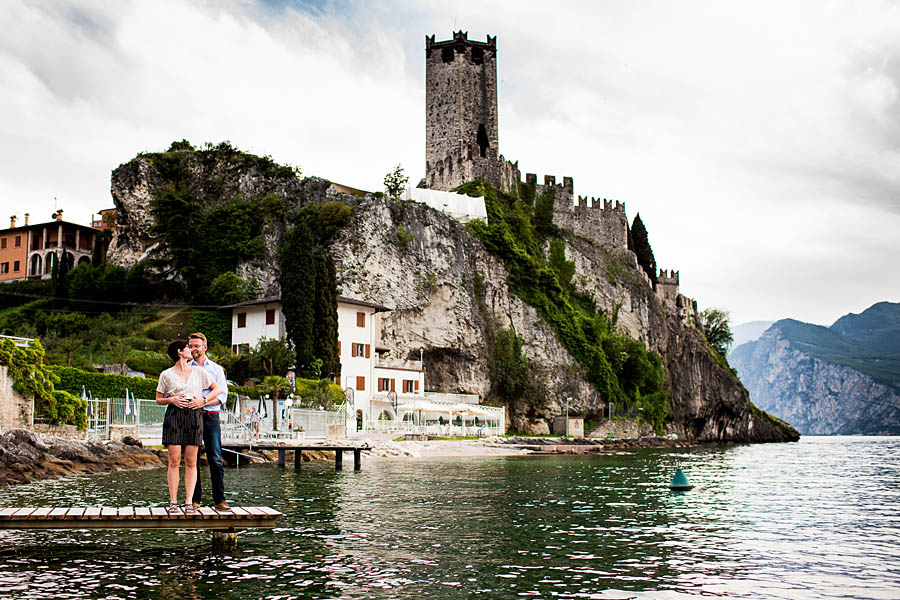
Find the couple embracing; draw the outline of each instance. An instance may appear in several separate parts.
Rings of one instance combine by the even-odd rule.
[[[196,514],[201,502],[202,488],[197,471],[197,456],[201,442],[205,447],[210,473],[215,510],[226,511],[231,510],[225,500],[224,483],[224,467],[222,462],[219,413],[227,397],[227,384],[223,368],[206,356],[207,340],[203,333],[193,333],[185,340],[175,340],[168,346],[167,353],[176,364],[160,374],[156,394],[156,404],[166,405],[163,427],[162,443],[168,450],[167,480],[170,500],[169,513],[176,513],[180,511],[177,501],[182,447],[184,451],[186,503],[184,507],[184,514]]]

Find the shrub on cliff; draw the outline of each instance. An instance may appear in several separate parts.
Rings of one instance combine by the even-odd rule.
[[[668,409],[668,400],[664,386],[665,378],[661,357],[645,349],[642,343],[615,332],[615,316],[597,310],[592,300],[573,288],[569,289],[559,280],[568,276],[569,268],[560,252],[560,245],[552,243],[551,265],[544,257],[537,239],[541,235],[532,224],[531,207],[525,199],[498,192],[489,183],[477,181],[462,186],[458,191],[484,196],[488,222],[474,221],[467,224],[468,230],[481,240],[489,251],[502,260],[510,274],[509,281],[510,289],[525,302],[536,308],[542,319],[552,327],[559,341],[582,366],[591,382],[607,401],[626,408],[640,407],[657,430],[661,432]],[[543,235],[551,231],[545,225]]]

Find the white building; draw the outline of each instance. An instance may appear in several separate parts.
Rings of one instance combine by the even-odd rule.
[[[355,417],[357,430],[380,420],[396,421],[399,417],[396,406],[409,404],[424,400],[424,371],[421,360],[407,360],[390,357],[390,349],[375,346],[375,340],[380,338],[380,320],[376,319],[376,314],[391,309],[374,303],[338,296],[338,345],[341,373],[339,384],[344,390]],[[263,339],[281,339],[285,337],[285,321],[279,297],[268,297],[223,307],[232,309],[232,350],[236,353],[246,353]]]

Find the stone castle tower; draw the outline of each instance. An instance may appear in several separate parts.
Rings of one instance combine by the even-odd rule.
[[[466,182],[481,178],[490,181],[496,188],[507,189],[513,176],[517,182],[520,177],[516,165],[506,162],[499,153],[498,140],[498,124],[496,38],[488,36],[486,42],[468,40],[466,31],[454,32],[451,40],[436,42],[434,35],[426,37],[426,163],[425,188],[441,190],[450,190]]]

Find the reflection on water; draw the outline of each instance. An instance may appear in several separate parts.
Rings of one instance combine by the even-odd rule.
[[[900,438],[804,438],[800,443],[682,450],[642,450],[626,456],[501,458],[452,460],[365,461],[362,472],[335,472],[330,464],[304,466],[300,472],[271,466],[227,471],[228,498],[236,504],[271,505],[286,514],[275,530],[242,531],[234,556],[211,554],[209,531],[0,531],[0,596],[22,598],[470,598],[593,598],[717,596],[765,598],[896,598],[900,589],[900,552],[894,539],[900,529]],[[0,505],[159,504],[166,500],[163,469],[66,479],[0,490]],[[667,484],[680,466],[696,487],[688,493],[670,493]]]

